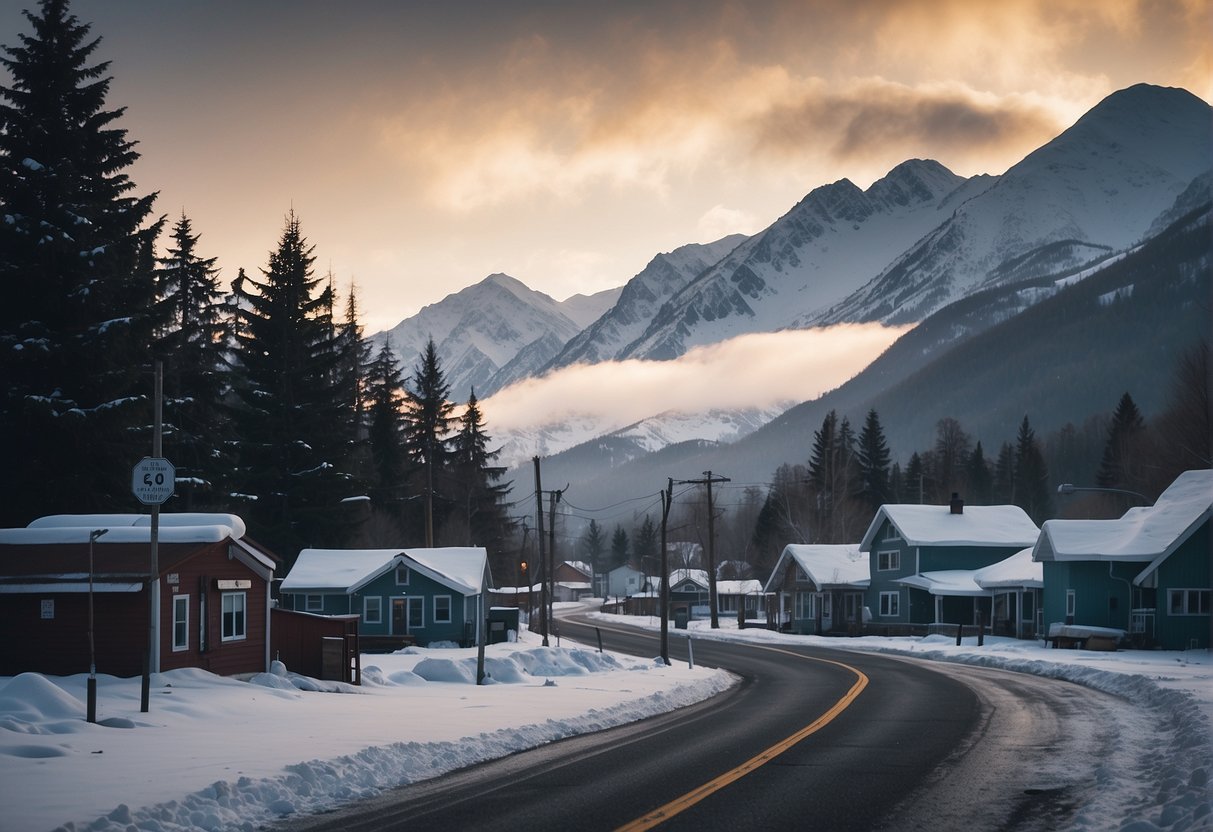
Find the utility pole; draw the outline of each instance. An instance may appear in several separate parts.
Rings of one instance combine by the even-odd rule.
[[[704,472],[704,478],[699,480],[679,480],[680,484],[706,485],[707,491],[708,517],[708,543],[707,550],[708,560],[709,600],[711,623],[711,629],[719,629],[716,568],[714,545],[714,518],[712,494],[712,483],[730,482],[730,478],[720,476],[714,477],[711,470]]]
[[[549,492],[550,499],[549,516],[549,543],[548,550],[549,568],[547,573],[549,584],[546,594],[549,606],[547,613],[549,623],[554,629],[554,621],[551,604],[554,600],[555,543],[555,519],[556,505],[560,500],[564,489]]]
[[[669,605],[669,574],[667,535],[668,519],[672,504],[673,492],[673,479],[668,477],[667,488],[662,494],[661,551],[660,558],[661,580],[661,593],[660,604],[661,614],[660,641],[661,657],[666,666],[670,666],[668,641]]]
[[[149,609],[149,626],[146,651],[141,679],[141,713],[148,713],[150,709],[150,674],[159,671],[159,661],[157,639],[158,631],[159,597],[158,538],[160,514],[160,504],[156,503],[151,506],[149,566],[149,577],[147,585]],[[154,403],[153,458],[162,459],[162,403],[163,365],[161,360],[155,360],[154,365]]]
[[[548,588],[545,569],[546,563],[544,547],[542,495],[540,464],[540,457],[536,455],[533,459],[535,482],[535,488],[537,512],[537,532],[539,563],[539,574],[541,585],[540,608],[540,625],[542,636],[542,646],[549,647],[548,630],[548,607],[547,592]]]

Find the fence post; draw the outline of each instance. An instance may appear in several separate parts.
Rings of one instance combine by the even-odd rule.
[[[961,646],[962,640],[963,624],[957,624],[956,637],[956,646]]]
[[[601,653],[603,652],[602,638],[600,628],[595,627],[596,634],[597,636],[598,652]]]
[[[694,669],[694,665],[693,650],[692,640],[689,633],[687,638],[688,654],[688,661],[689,669]]]
[[[978,645],[979,647],[984,645],[984,612],[979,611],[978,616]]]

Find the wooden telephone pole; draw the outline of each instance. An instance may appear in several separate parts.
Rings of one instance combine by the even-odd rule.
[[[730,482],[730,478],[719,476],[713,476],[711,470],[704,472],[704,478],[696,480],[679,480],[680,484],[705,485],[707,489],[708,523],[708,544],[707,548],[709,589],[709,598],[711,625],[712,629],[719,629],[716,567],[714,545],[714,516],[712,492],[713,483]]]

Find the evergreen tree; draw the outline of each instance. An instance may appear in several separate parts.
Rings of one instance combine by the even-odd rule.
[[[231,434],[227,412],[222,403],[228,386],[226,352],[229,346],[225,308],[214,257],[204,258],[197,253],[198,235],[193,233],[191,222],[184,212],[173,227],[166,256],[161,259],[158,273],[160,301],[167,313],[167,326],[160,336],[158,350],[164,357],[164,455],[175,464],[178,481],[178,494],[185,510],[225,505],[226,477],[234,462],[228,447]]]
[[[888,502],[896,504],[905,502],[903,497],[904,487],[904,478],[901,467],[899,463],[893,463],[890,473],[889,482],[889,498]]]
[[[634,531],[632,548],[635,557],[645,564],[648,570],[655,574],[659,573],[660,553],[659,531],[650,515],[646,514],[638,528]]]
[[[371,346],[363,337],[363,328],[359,320],[356,286],[351,282],[343,320],[337,327],[335,333],[337,356],[336,383],[339,397],[345,406],[349,421],[345,429],[347,441],[353,444],[363,443],[367,435],[367,377],[371,354]]]
[[[451,506],[450,495],[436,490],[449,482],[450,456],[450,440],[454,406],[449,400],[449,388],[433,340],[429,339],[411,378],[411,384],[406,387],[404,445],[410,469],[409,474],[413,492],[422,494],[427,498],[419,514],[415,514],[411,530],[414,535],[429,537],[442,525]],[[426,534],[426,529],[431,523],[431,535]]]
[[[1014,479],[1015,487],[1015,505],[1022,507],[1032,520],[1039,525],[1052,515],[1053,509],[1051,496],[1048,485],[1049,475],[1040,446],[1026,414],[1020,427],[1016,442]]]
[[[163,220],[148,222],[155,195],[135,196],[127,171],[138,157],[124,129],[113,126],[123,110],[106,110],[108,62],[90,63],[100,41],[67,8],[66,0],[42,0],[38,13],[24,13],[33,33],[18,35],[19,46],[5,46],[0,61],[11,77],[11,86],[0,86],[0,258],[0,283],[6,302],[0,305],[0,376],[5,380],[0,400],[0,454],[7,467],[0,486],[0,519],[6,525],[22,525],[42,513],[121,510],[135,505],[130,493],[131,466],[152,450],[149,434],[154,336],[158,328],[153,246]]]
[[[906,503],[917,504],[925,501],[926,485],[926,475],[923,460],[919,453],[914,452],[907,465],[904,477],[902,498]]]
[[[993,482],[993,501],[1000,505],[1016,504],[1015,449],[1011,443],[1005,442],[1000,447],[1000,451],[995,464]]]
[[[974,505],[989,505],[993,497],[993,479],[989,464],[985,458],[982,444],[979,440],[965,463],[965,476],[968,486],[968,500]]]
[[[1125,392],[1119,401],[1110,424],[1099,470],[1095,478],[1098,487],[1136,490],[1146,486],[1141,471],[1147,461],[1142,458],[1145,450],[1146,424],[1129,393]]]
[[[606,547],[605,537],[601,527],[596,520],[591,519],[586,532],[581,541],[581,548],[589,562],[593,573],[595,577],[605,572],[603,558]],[[592,588],[597,592],[597,585]]]
[[[490,440],[473,388],[459,424],[459,429],[453,440],[452,454],[454,487],[458,494],[459,524],[464,531],[463,545],[476,545],[486,547],[491,561],[504,568],[508,540],[513,524],[506,513],[504,502],[511,486],[499,484],[505,469],[491,465],[500,452],[487,450]]]
[[[349,535],[351,519],[341,501],[355,490],[343,468],[348,447],[338,427],[348,421],[335,381],[337,355],[333,336],[331,291],[313,275],[313,249],[301,232],[299,219],[290,211],[277,247],[270,255],[262,283],[247,277],[240,284],[235,390],[239,401],[234,413],[238,432],[239,463],[235,473],[240,492],[257,498],[250,509],[259,527],[259,536],[287,558],[304,546],[336,545]]]
[[[869,410],[858,442],[857,459],[860,472],[861,495],[868,505],[875,511],[882,505],[891,501],[890,478],[890,455],[877,411],[873,408]]]
[[[617,525],[611,541],[611,562],[612,568],[614,568],[627,563],[629,559],[629,540],[627,532],[620,526]]]
[[[372,468],[370,476],[372,503],[378,513],[389,515],[398,522],[401,516],[399,505],[406,496],[406,453],[404,447],[404,417],[405,383],[390,341],[384,342],[379,352],[368,368],[367,391],[368,443]]]
[[[1181,354],[1174,371],[1169,396],[1162,412],[1152,426],[1157,435],[1166,437],[1166,442],[1160,443],[1157,478],[1147,494],[1158,494],[1184,470],[1213,468],[1213,409],[1210,392],[1211,371],[1208,341],[1202,340]]]

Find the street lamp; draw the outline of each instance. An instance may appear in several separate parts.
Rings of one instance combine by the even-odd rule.
[[[97,539],[108,532],[108,529],[96,529],[89,532],[89,581],[88,604],[88,632],[90,655],[90,670],[87,682],[87,722],[96,723],[96,678],[95,655],[94,620],[94,544]]]
[[[1057,491],[1058,495],[1069,495],[1078,492],[1095,492],[1112,493],[1132,496],[1142,501],[1142,505],[1150,505],[1151,501],[1142,494],[1130,490],[1117,488],[1099,487],[1089,487],[1077,486],[1071,483],[1063,483],[1058,486]]]

